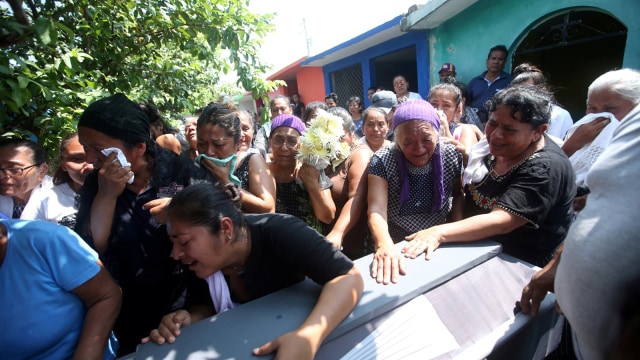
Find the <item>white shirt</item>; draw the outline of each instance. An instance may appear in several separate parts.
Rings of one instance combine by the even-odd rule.
[[[552,105],[550,124],[547,130],[547,134],[552,135],[560,139],[564,139],[567,132],[574,124],[569,112],[562,108],[556,105]]]
[[[53,187],[53,182],[51,177],[46,174],[41,183],[33,189],[21,216],[21,219],[24,219],[25,212],[31,212],[39,203],[43,196],[43,194]],[[0,212],[6,215],[10,218],[12,217],[14,204],[13,197],[0,195]]]
[[[43,195],[38,205],[27,210],[26,207],[20,219],[31,220],[43,220],[58,224],[64,218],[71,215],[74,215],[78,212],[74,206],[76,193],[67,183],[65,183],[53,187],[45,193]]]

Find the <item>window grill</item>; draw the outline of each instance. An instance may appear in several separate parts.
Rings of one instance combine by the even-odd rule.
[[[363,88],[362,68],[360,63],[348,66],[330,73],[330,79],[331,91],[338,95],[339,102],[338,106],[348,109],[348,105],[347,102],[350,97],[355,96],[359,96],[363,101],[366,97]]]

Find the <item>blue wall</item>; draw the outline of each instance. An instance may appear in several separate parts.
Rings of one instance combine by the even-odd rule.
[[[329,64],[323,67],[324,80],[327,87],[331,85],[329,74],[334,71],[339,70],[345,67],[360,63],[362,67],[363,88],[364,95],[369,86],[376,81],[373,67],[373,59],[411,46],[415,46],[418,82],[418,91],[424,98],[428,94],[430,81],[429,76],[429,67],[428,32],[410,32],[391,40],[384,42],[348,57]],[[327,93],[333,91],[333,89],[327,88]],[[368,98],[364,100],[368,103]]]

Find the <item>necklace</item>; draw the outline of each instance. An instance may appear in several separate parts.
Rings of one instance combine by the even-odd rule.
[[[238,265],[232,266],[231,269],[239,274],[241,274],[244,270],[245,265],[249,257],[251,251],[251,247],[249,242],[248,239],[248,232],[247,227],[243,228],[243,233],[242,235],[243,239],[241,240],[246,249],[241,263]]]

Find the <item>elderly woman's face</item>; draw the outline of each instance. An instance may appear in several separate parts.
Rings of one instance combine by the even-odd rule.
[[[507,160],[512,159],[519,159],[534,141],[538,140],[542,135],[547,126],[541,126],[534,131],[531,124],[520,121],[522,113],[518,112],[514,114],[515,118],[511,116],[511,107],[506,105],[499,105],[494,112],[490,112],[488,121],[485,127],[485,132],[490,148],[490,153],[496,157],[500,157]]]
[[[198,153],[219,159],[224,159],[236,153],[236,145],[233,138],[227,135],[225,129],[218,125],[206,124],[197,130],[197,147]]]
[[[48,168],[47,164],[36,164],[33,159],[35,154],[30,148],[23,146],[13,147],[15,146],[5,146],[0,149],[0,168],[5,169],[25,169],[19,171],[15,174],[9,174],[7,170],[0,171],[0,195],[15,197],[25,202],[29,199],[31,192],[42,180],[46,174]]]
[[[408,161],[414,166],[418,167],[422,167],[428,164],[432,156],[438,141],[438,133],[430,123],[426,121],[415,120],[406,122],[401,124],[395,129],[396,143],[400,150]]]
[[[611,112],[618,120],[622,120],[634,107],[634,103],[630,100],[622,97],[609,90],[603,90],[601,91],[593,92],[589,97],[587,101],[587,113]]]

